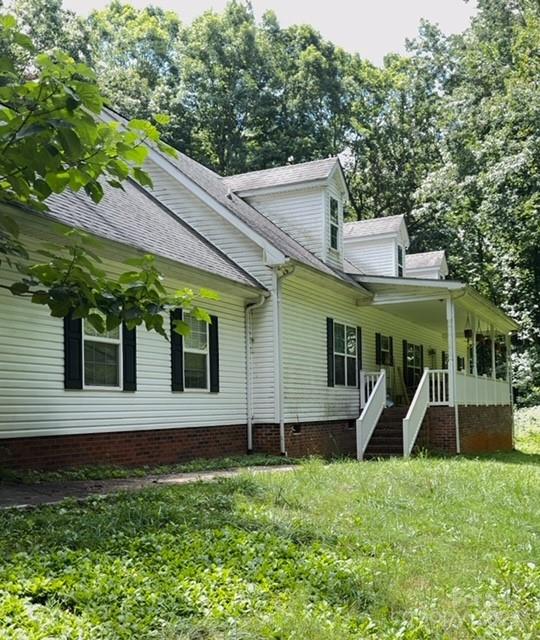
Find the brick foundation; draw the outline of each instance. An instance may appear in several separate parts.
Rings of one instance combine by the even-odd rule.
[[[477,406],[459,406],[459,420],[461,453],[487,453],[497,451],[508,451],[513,449],[512,425],[513,425],[511,405],[499,405]],[[416,450],[425,449],[437,453],[456,454],[455,419],[454,407],[429,407],[425,417],[416,442]]]
[[[230,426],[148,430],[140,431],[8,439],[0,440],[0,466],[15,469],[28,468],[46,470],[93,465],[139,466],[176,463],[200,457],[206,458],[246,454],[247,432],[245,424]],[[510,406],[459,406],[461,453],[482,453],[512,449],[512,410]],[[286,424],[286,449],[290,458],[317,454],[327,458],[356,455],[355,420],[290,424]],[[454,411],[453,407],[429,407],[416,443],[416,450],[425,449],[433,452],[456,454]],[[260,424],[253,427],[254,452],[280,455],[279,424]]]
[[[319,455],[327,458],[345,456],[356,456],[356,443],[355,420],[344,421],[320,422],[314,422],[285,425],[286,450],[289,457],[299,457],[313,455]],[[279,424],[259,424],[253,426],[253,443],[255,452],[262,452],[276,455],[280,454]]]
[[[167,464],[181,462],[200,457],[208,458],[247,453],[247,431],[245,425],[211,427],[168,429],[58,436],[37,437],[0,440],[0,466],[15,469],[29,468],[43,470],[80,467],[86,465],[109,465],[132,466]]]

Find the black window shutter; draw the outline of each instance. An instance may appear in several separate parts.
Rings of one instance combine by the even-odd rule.
[[[421,374],[419,375],[423,375],[424,365],[424,349],[423,345],[420,345],[420,364]]]
[[[81,319],[73,319],[70,315],[64,318],[64,389],[82,389],[83,385],[82,364],[82,323]]]
[[[411,386],[411,382],[409,372],[407,355],[408,351],[408,344],[406,340],[403,340],[403,374],[406,386]]]
[[[378,366],[382,363],[381,344],[381,334],[376,332],[375,337],[375,361]]]
[[[390,362],[390,365],[392,366],[394,365],[394,361],[393,342],[393,338],[391,335],[389,338]]]
[[[332,318],[327,318],[327,387],[334,387],[334,323]]]
[[[441,363],[442,367],[441,368],[445,369],[446,367],[446,352],[443,350],[441,353],[442,360]]]
[[[183,351],[183,338],[181,334],[177,333],[174,329],[174,321],[181,320],[183,319],[183,310],[179,308],[171,312],[170,316],[171,322],[170,342],[171,346],[171,391],[184,391]]]
[[[219,343],[218,318],[215,316],[211,316],[211,323],[209,326],[209,349],[210,371],[210,392],[219,392]]]
[[[124,323],[122,326],[122,342],[123,374],[123,391],[135,391],[137,387],[136,366],[136,328],[129,330]]]
[[[356,327],[357,345],[357,384],[360,388],[360,375],[362,367],[362,332],[361,327]]]

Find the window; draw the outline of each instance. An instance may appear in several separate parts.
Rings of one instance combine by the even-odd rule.
[[[391,336],[387,336],[377,333],[375,334],[376,347],[376,364],[391,366],[393,366],[393,339]]]
[[[357,328],[334,322],[334,380],[336,385],[351,386],[357,387]]]
[[[397,249],[397,254],[398,276],[402,277],[404,273],[404,250],[402,246],[398,244]]]
[[[338,251],[339,223],[339,204],[336,199],[331,197],[330,200],[330,248]]]
[[[407,378],[407,385],[411,387],[416,387],[419,383],[423,373],[423,349],[421,345],[407,344],[406,360]]]
[[[186,389],[208,389],[208,373],[209,369],[208,362],[209,353],[208,324],[201,320],[195,318],[189,314],[186,314],[185,321],[190,328],[190,333],[184,337],[184,384]]]
[[[83,321],[83,355],[84,387],[120,388],[122,360],[121,356],[122,340],[122,334],[120,326],[101,334],[87,321]]]

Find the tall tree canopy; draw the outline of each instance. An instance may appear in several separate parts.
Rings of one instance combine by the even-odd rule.
[[[248,1],[231,0],[222,13],[206,12],[190,25],[181,23],[182,16],[153,7],[138,10],[117,0],[83,21],[62,9],[61,0],[12,0],[15,11],[42,50],[59,45],[76,58],[85,60],[95,69],[108,101],[129,117],[148,117],[156,110],[170,115],[170,124],[162,130],[165,140],[221,173],[230,174],[342,153],[351,194],[351,218],[405,213],[411,232],[414,250],[447,248],[452,276],[468,280],[522,323],[517,369],[522,398],[540,398],[540,217],[539,213],[540,107],[540,0],[478,0],[478,13],[464,33],[447,37],[434,25],[422,22],[417,38],[408,44],[407,55],[388,55],[380,69],[324,39],[312,26],[299,25],[283,28],[271,11],[258,22]],[[47,30],[41,28],[37,15],[47,15]]]

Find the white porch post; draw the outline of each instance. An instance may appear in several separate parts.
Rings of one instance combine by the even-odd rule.
[[[446,302],[446,312],[448,341],[448,370],[449,382],[448,389],[449,405],[454,407],[455,401],[456,379],[456,343],[455,320],[455,310],[454,301],[449,297]]]
[[[506,356],[506,371],[508,387],[509,399],[512,415],[512,437],[513,445],[515,448],[515,426],[514,422],[513,399],[512,373],[511,350],[511,338],[510,334],[505,334]]]
[[[496,369],[495,346],[495,333],[494,328],[495,327],[491,326],[491,332],[490,336],[491,340],[491,360],[492,376],[491,376],[493,380],[496,380]]]
[[[474,379],[475,392],[474,395],[475,400],[475,404],[478,405],[478,379],[477,356],[476,338],[477,332],[477,319],[473,314],[472,319],[473,326],[472,347],[472,365],[473,363],[472,371]]]
[[[454,407],[456,438],[456,452],[460,454],[459,420],[458,411],[457,384],[456,372],[457,366],[456,332],[455,317],[455,304],[453,299],[449,297],[446,302],[446,311],[448,342],[448,390],[449,406]]]

